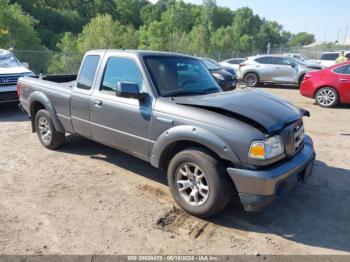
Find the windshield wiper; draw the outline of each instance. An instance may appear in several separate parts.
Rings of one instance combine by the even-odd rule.
[[[165,97],[177,96],[188,95],[202,95],[206,94],[215,93],[219,91],[217,88],[208,88],[210,89],[201,90],[195,91],[197,90],[184,90],[171,92],[164,95],[162,96]]]

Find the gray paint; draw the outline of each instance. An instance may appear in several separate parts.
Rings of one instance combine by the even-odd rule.
[[[91,91],[79,89],[76,85],[72,87],[64,83],[58,83],[32,78],[21,78],[21,103],[24,109],[30,113],[30,107],[33,102],[41,102],[50,113],[58,130],[79,134],[93,140],[129,153],[150,162],[153,166],[160,167],[162,157],[168,146],[178,142],[187,141],[198,143],[208,148],[214,152],[221,158],[233,164],[227,171],[241,193],[271,194],[277,179],[282,180],[298,168],[302,168],[308,160],[302,158],[302,153],[291,159],[281,160],[285,155],[269,161],[253,161],[248,158],[249,147],[252,141],[261,140],[270,135],[281,133],[286,126],[300,119],[304,113],[300,110],[287,102],[258,90],[246,90],[198,96],[186,97],[166,98],[158,96],[143,62],[143,56],[157,55],[185,56],[171,53],[135,51],[102,50],[88,52],[87,55],[100,55],[100,60]],[[142,91],[147,94],[146,99],[142,100],[118,97],[114,92],[99,91],[104,68],[110,56],[124,57],[134,60],[139,68],[144,80]],[[312,143],[306,143],[302,152],[309,151],[313,153]],[[277,161],[283,168],[261,168],[272,164]],[[270,176],[277,176],[276,180]]]

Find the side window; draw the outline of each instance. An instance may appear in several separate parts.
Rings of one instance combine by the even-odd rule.
[[[87,55],[84,60],[80,71],[77,80],[77,86],[78,88],[86,90],[90,90],[92,86],[95,75],[97,68],[99,62],[100,56],[96,55]]]
[[[343,72],[343,74],[350,75],[350,66],[349,65],[347,66],[346,67]]]
[[[263,64],[272,64],[271,58],[269,57],[261,57],[263,58],[258,58],[254,60],[257,62]]]
[[[132,60],[127,58],[117,57],[112,57],[108,59],[104,73],[100,90],[103,91],[116,91],[116,87],[118,82],[129,82],[134,83],[139,85],[141,90],[143,86],[143,79],[141,74],[136,63]]]
[[[291,65],[292,64],[291,61],[287,58],[278,58],[280,62],[281,65]]]
[[[339,74],[344,74],[345,68],[348,66],[341,66],[336,68],[333,70],[333,71]]]
[[[349,59],[350,59],[350,53],[348,53],[344,56]]]

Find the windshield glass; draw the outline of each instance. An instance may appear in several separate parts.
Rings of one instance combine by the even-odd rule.
[[[200,60],[192,58],[169,56],[149,56],[144,58],[148,71],[149,71],[154,84],[158,92],[162,96],[166,96],[206,94],[210,93],[221,92],[221,89],[214,80],[205,66]]]
[[[6,54],[4,55],[0,55],[0,67],[21,67],[22,65],[17,59],[14,55],[10,54]]]
[[[298,60],[293,57],[288,57],[289,59],[292,63],[304,65],[304,63],[302,63],[302,62]]]
[[[209,70],[220,70],[221,68],[220,66],[208,59],[203,59],[203,61],[206,66]]]

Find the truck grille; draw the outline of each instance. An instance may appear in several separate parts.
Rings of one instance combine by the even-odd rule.
[[[23,76],[21,75],[0,75],[0,85],[13,85],[17,84],[18,79]]]
[[[304,144],[304,126],[302,120],[301,120],[294,124],[294,130],[293,128],[294,134],[294,150],[296,154],[303,146]]]
[[[286,157],[291,158],[296,154],[303,148],[304,142],[304,127],[302,119],[301,119],[285,128],[282,134],[283,139],[285,146]]]

